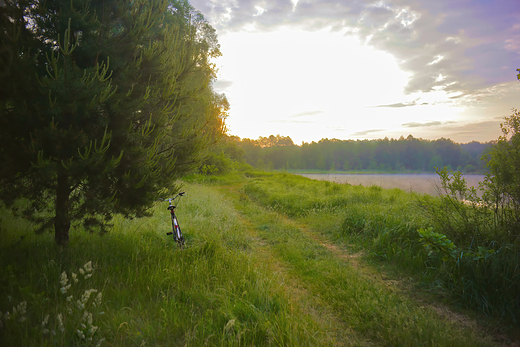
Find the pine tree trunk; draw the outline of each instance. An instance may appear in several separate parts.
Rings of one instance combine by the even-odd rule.
[[[59,245],[63,246],[67,246],[69,242],[70,217],[69,214],[69,201],[70,189],[68,176],[64,171],[60,171],[57,178],[56,197],[56,213],[54,222],[55,230],[55,242]]]

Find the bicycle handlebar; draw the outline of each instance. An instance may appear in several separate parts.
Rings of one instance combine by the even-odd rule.
[[[178,193],[175,197],[171,198],[159,198],[158,201],[168,201],[170,204],[171,206],[171,202],[176,199],[176,198],[180,196],[183,196],[187,193],[183,192]]]

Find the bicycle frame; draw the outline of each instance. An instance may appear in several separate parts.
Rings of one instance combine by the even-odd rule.
[[[180,227],[177,218],[175,214],[175,208],[177,207],[172,204],[172,201],[176,199],[177,197],[185,195],[184,191],[179,193],[173,198],[168,198],[163,200],[168,200],[169,204],[168,208],[166,208],[170,211],[172,226],[172,232],[168,232],[167,235],[173,235],[174,241],[178,243],[180,249],[184,248],[184,245],[185,241]]]

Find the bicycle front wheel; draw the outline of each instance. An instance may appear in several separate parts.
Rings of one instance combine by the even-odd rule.
[[[174,236],[175,240],[178,244],[180,249],[183,249],[185,241],[180,227],[178,221],[176,217],[175,216],[173,222],[174,226]]]

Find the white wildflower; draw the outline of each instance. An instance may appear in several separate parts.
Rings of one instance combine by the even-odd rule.
[[[26,313],[27,302],[26,301],[22,301],[16,308],[14,306],[13,309],[13,315],[15,316],[19,316],[18,321],[20,322],[24,322],[26,319],[26,317],[24,316]]]
[[[93,336],[95,334],[99,327],[97,326],[93,326],[88,330],[90,331],[88,331],[91,336]]]
[[[84,306],[87,302],[92,294],[97,292],[97,290],[95,289],[88,289],[90,290],[86,290],[82,296],[81,301],[82,305]]]
[[[96,345],[96,347],[100,347],[102,342],[106,339],[105,338],[101,338],[103,339],[100,339]]]
[[[85,336],[83,332],[78,329],[77,332],[79,338],[84,339],[85,339]]]
[[[84,279],[88,279],[88,278],[92,277],[92,273],[90,273],[86,275],[85,274]]]
[[[99,292],[96,297],[94,303],[94,307],[100,306],[102,301],[102,292]]]
[[[43,334],[48,334],[49,332],[49,330],[47,329],[43,329]]]
[[[88,273],[92,272],[93,268],[92,267],[92,262],[90,261],[88,262],[84,265],[85,272],[86,271]]]
[[[42,327],[45,327],[48,322],[49,316],[48,314],[47,314],[42,322]]]
[[[69,284],[65,286],[61,288],[60,287],[60,291],[62,294],[66,294],[66,293],[71,286],[71,284]]]
[[[64,332],[65,328],[64,327],[62,318],[62,314],[61,313],[57,315],[58,323],[58,327],[60,331],[60,332]]]
[[[78,281],[77,274],[73,273],[72,272],[72,276],[74,283],[78,283]]]
[[[65,287],[67,285],[68,281],[67,275],[65,271],[63,272],[62,273],[60,279],[60,285],[61,283],[62,287]]]
[[[82,300],[77,300],[76,302],[77,306],[80,310],[84,309],[84,304],[80,301]]]
[[[73,298],[73,296],[71,295],[66,298],[67,302],[71,302]]]
[[[20,314],[23,315],[26,313],[27,302],[25,301],[24,301],[20,303],[18,307],[19,307]]]
[[[80,267],[79,271],[81,275],[84,275],[85,273],[85,271],[81,268]]]
[[[93,325],[92,313],[89,313],[87,317],[87,320],[88,326],[92,327],[93,326],[92,323]]]

